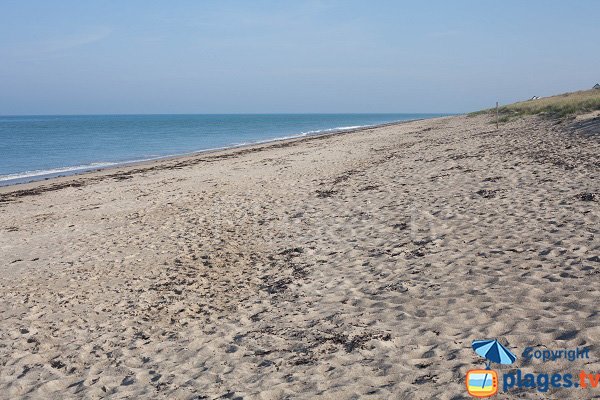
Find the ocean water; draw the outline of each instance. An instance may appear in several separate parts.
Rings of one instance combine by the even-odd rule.
[[[326,132],[333,132],[391,122],[436,117],[441,114],[259,114],[236,115],[104,115],[82,116],[0,116],[0,186],[37,180],[139,161],[280,139]]]

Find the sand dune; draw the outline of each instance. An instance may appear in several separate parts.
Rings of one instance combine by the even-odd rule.
[[[465,399],[465,373],[484,364],[469,346],[474,339],[497,338],[516,350],[532,345],[560,348],[590,346],[591,360],[577,364],[564,362],[520,364],[523,371],[600,371],[600,318],[598,311],[600,272],[600,144],[598,130],[579,131],[568,124],[529,118],[506,123],[498,133],[485,116],[461,116],[406,123],[344,134],[303,139],[158,162],[0,190],[0,399],[28,398],[309,399]],[[590,398],[600,390],[555,390],[543,394],[530,389],[517,392],[522,398]]]

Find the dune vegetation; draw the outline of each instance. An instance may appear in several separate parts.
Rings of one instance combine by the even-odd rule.
[[[531,115],[540,115],[551,118],[560,118],[569,117],[598,110],[600,110],[600,89],[590,89],[592,90],[574,92],[542,98],[519,102],[499,107],[500,122],[505,122],[522,116]],[[488,109],[469,114],[475,115],[495,112],[495,109]]]

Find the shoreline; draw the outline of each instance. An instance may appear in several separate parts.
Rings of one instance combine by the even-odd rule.
[[[306,132],[245,143],[228,145],[220,147],[189,151],[181,153],[154,156],[126,161],[96,161],[89,164],[78,165],[50,168],[46,170],[37,170],[20,172],[4,175],[0,181],[0,188],[38,182],[48,181],[53,179],[73,176],[110,169],[130,166],[182,157],[191,156],[252,146],[281,141],[308,137],[351,132],[364,129],[383,127],[400,123],[433,118],[441,118],[460,115],[458,114],[441,114],[435,117],[421,118],[394,121],[377,124],[343,128],[327,128]],[[17,176],[13,178],[7,179],[10,176]]]
[[[116,174],[133,169],[141,168],[143,170],[156,167],[156,164],[195,159],[199,157],[218,154],[245,150],[278,144],[292,143],[296,141],[308,140],[335,135],[340,135],[404,124],[411,122],[455,117],[459,115],[444,116],[397,121],[343,130],[308,134],[301,134],[294,136],[272,139],[263,141],[220,148],[203,150],[136,161],[117,163],[103,167],[92,167],[67,173],[61,173],[45,175],[39,179],[4,184],[0,180],[0,196],[6,195],[8,193],[30,190],[44,185],[63,184],[68,181],[80,178],[102,178],[103,174],[110,175],[110,171]],[[0,197],[0,205],[3,199]],[[49,187],[48,190],[55,190]]]

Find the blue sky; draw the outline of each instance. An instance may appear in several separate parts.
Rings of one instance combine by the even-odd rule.
[[[589,88],[600,79],[600,1],[531,0],[527,1],[375,1],[330,0],[262,1],[58,1],[0,0],[0,114],[166,113],[373,112],[463,112],[526,98]]]

